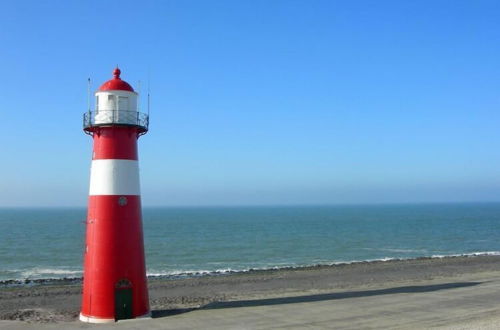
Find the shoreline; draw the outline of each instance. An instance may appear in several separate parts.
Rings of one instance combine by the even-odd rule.
[[[438,258],[423,258],[399,260],[363,262],[333,265],[322,265],[284,269],[258,270],[214,276],[206,276],[172,279],[157,277],[149,278],[148,284],[150,296],[150,303],[154,318],[174,315],[180,310],[191,310],[204,309],[215,304],[235,304],[242,301],[252,301],[256,299],[270,299],[336,293],[381,290],[443,283],[482,282],[483,279],[500,277],[500,255],[483,255],[481,256],[470,256]],[[61,281],[29,286],[0,286],[0,320],[20,321],[38,323],[76,322],[80,307],[81,291],[81,283]]]
[[[177,272],[170,274],[147,274],[148,280],[175,280],[192,278],[213,277],[241,274],[263,273],[277,271],[309,270],[360,264],[372,264],[383,263],[400,262],[416,260],[432,260],[460,258],[470,258],[490,256],[500,256],[500,251],[485,251],[483,252],[475,252],[459,254],[425,256],[405,258],[400,258],[386,257],[378,259],[330,262],[331,263],[321,263],[308,265],[288,266],[278,266],[266,268],[253,268],[238,270],[234,270],[230,269],[226,270],[204,271],[193,271]],[[47,277],[49,278],[21,279],[12,279],[0,280],[0,289],[8,287],[29,287],[41,285],[68,285],[81,284],[84,277],[69,277],[55,278]]]

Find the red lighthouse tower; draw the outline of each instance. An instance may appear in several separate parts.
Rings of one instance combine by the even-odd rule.
[[[116,320],[148,316],[150,312],[149,307],[142,227],[137,143],[138,137],[148,131],[148,115],[138,112],[138,95],[129,84],[120,78],[121,71],[117,68],[113,72],[114,78],[104,83],[95,94],[96,109],[84,114],[84,131],[93,137],[93,152],[91,170],[84,261],[84,272],[82,306],[80,316],[80,321],[96,323],[112,322]]]

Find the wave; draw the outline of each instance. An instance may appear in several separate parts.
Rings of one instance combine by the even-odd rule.
[[[431,258],[439,258],[458,257],[465,257],[484,256],[500,256],[500,251],[485,251],[481,252],[476,252],[460,254],[442,255],[432,255]]]
[[[31,269],[22,271],[22,276],[25,278],[43,277],[45,275],[60,275],[67,276],[82,275],[84,271],[80,270],[77,270],[61,268],[33,268]]]
[[[147,273],[148,278],[159,278],[172,279],[187,278],[207,276],[217,276],[251,272],[270,271],[294,269],[298,270],[310,268],[334,266],[364,263],[387,262],[396,261],[426,259],[437,259],[463,257],[500,256],[500,251],[481,251],[475,252],[456,254],[449,254],[415,257],[409,258],[387,257],[372,259],[362,260],[340,261],[324,262],[308,264],[280,264],[279,266],[271,264],[267,266],[261,267],[225,268],[211,270],[171,270],[167,271],[149,270]],[[64,283],[77,283],[82,281],[83,270],[59,268],[33,268],[29,270],[3,270],[6,272],[21,274],[21,278],[17,278],[0,280],[0,286],[9,286],[47,284],[63,282]]]

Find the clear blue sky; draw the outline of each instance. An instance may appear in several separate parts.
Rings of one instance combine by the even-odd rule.
[[[0,108],[3,136],[0,170],[0,206],[84,206],[87,199],[92,138],[82,133],[81,118],[87,103],[87,77],[93,78],[93,89],[109,78],[116,63],[122,70],[122,77],[137,88],[140,79],[143,93],[150,79],[151,97],[151,131],[140,139],[141,187],[144,205],[334,204],[357,203],[477,201],[500,201],[500,1],[227,1],[4,1],[0,6]]]

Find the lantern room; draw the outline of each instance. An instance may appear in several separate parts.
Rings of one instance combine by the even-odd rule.
[[[138,112],[138,95],[130,85],[120,77],[121,71],[117,66],[113,72],[113,78],[102,84],[95,94],[95,110],[84,113],[84,129],[88,132],[93,132],[95,127],[113,125],[125,125],[138,126],[142,132],[146,132],[148,128],[148,115],[143,113]]]

